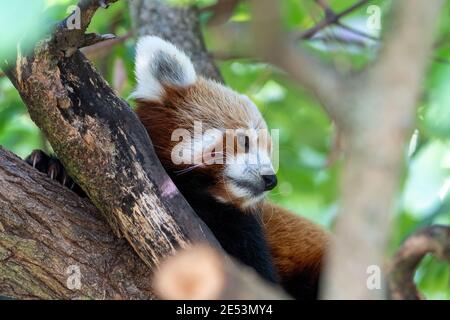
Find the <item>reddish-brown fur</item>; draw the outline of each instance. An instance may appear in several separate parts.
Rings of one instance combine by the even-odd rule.
[[[281,278],[290,278],[300,272],[310,274],[312,279],[317,279],[321,270],[324,255],[329,242],[329,235],[323,228],[304,218],[292,213],[285,209],[267,202],[263,204],[262,217],[264,227],[269,245],[271,249],[275,264]]]

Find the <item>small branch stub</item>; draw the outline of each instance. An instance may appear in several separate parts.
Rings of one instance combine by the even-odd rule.
[[[154,282],[155,293],[159,298],[181,300],[185,299],[202,300],[251,299],[249,300],[290,299],[282,290],[260,280],[255,271],[236,262],[225,258],[210,247],[203,245],[198,245],[181,251],[161,264],[160,269],[155,273]]]

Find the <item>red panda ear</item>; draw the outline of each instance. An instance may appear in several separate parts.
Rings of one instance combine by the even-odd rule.
[[[185,53],[178,49],[174,45],[155,36],[146,36],[139,39],[136,50],[135,72],[137,80],[137,86],[132,95],[133,98],[146,100],[159,101],[164,95],[164,85],[168,85],[176,87],[186,87],[195,83],[197,77],[192,63]]]

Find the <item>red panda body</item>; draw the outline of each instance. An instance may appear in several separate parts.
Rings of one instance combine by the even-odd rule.
[[[196,164],[174,163],[173,151],[181,142],[172,135],[178,128],[193,134],[195,122],[202,122],[203,130],[214,129],[219,131],[219,138],[212,143],[223,147],[222,156],[225,160],[235,159],[241,156],[235,147],[229,148],[224,142],[226,129],[247,129],[255,131],[268,129],[265,122],[255,105],[247,98],[220,84],[196,75],[190,59],[170,44],[156,37],[143,37],[137,45],[136,72],[138,83],[134,96],[138,104],[137,113],[147,130],[163,165],[189,203],[210,228],[227,252],[255,269],[265,279],[275,283],[279,277],[279,282],[294,298],[307,299],[316,298],[322,261],[329,237],[326,231],[307,220],[276,206],[264,202],[264,195],[275,185],[273,167],[259,163],[255,166],[245,166],[241,168],[234,164]],[[200,157],[193,148],[195,141],[181,147],[191,152],[191,160]],[[257,159],[266,157],[264,150],[257,153]]]

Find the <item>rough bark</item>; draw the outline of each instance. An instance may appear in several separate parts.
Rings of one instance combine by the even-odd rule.
[[[200,27],[198,16],[198,10],[193,6],[184,6],[176,7],[168,5],[166,1],[162,0],[135,0],[130,2],[130,8],[137,36],[156,35],[173,43],[189,55],[198,73],[217,81],[224,82],[218,69],[213,62],[211,57],[206,49]]]
[[[125,101],[119,98],[79,51],[72,50],[77,41],[81,47],[84,43],[81,31],[67,30],[63,22],[55,31],[51,38],[37,44],[32,55],[24,57],[19,50],[16,62],[9,61],[3,67],[27,106],[32,119],[44,133],[58,156],[71,175],[84,190],[95,205],[104,215],[116,234],[126,238],[144,262],[151,267],[156,266],[163,257],[173,254],[178,247],[184,247],[192,241],[207,242],[216,247],[220,246],[205,224],[199,219],[165,172],[156,155],[146,131],[135,114]],[[82,16],[92,17],[90,2],[98,5],[98,1],[82,1],[82,7],[89,11]]]
[[[125,240],[116,238],[103,216],[87,199],[81,199],[74,193],[48,178],[11,153],[0,147],[0,294],[13,298],[28,299],[152,299],[151,271],[139,258]],[[71,278],[74,274],[73,265],[80,270],[80,289],[72,286]]]

